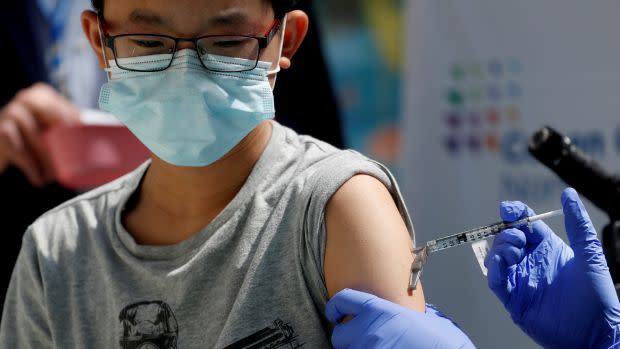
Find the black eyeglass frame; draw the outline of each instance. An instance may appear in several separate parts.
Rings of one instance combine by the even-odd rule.
[[[210,35],[193,38],[179,38],[166,35],[133,33],[129,34],[122,34],[110,36],[101,28],[104,45],[112,50],[116,64],[119,68],[127,71],[142,72],[160,72],[168,69],[172,64],[176,54],[179,43],[184,42],[189,42],[193,43],[195,48],[198,48],[198,41],[207,38],[229,37],[233,36],[243,38],[254,39],[258,41],[258,51],[256,60],[254,64],[251,68],[231,71],[232,70],[219,70],[210,68],[206,66],[202,59],[200,59],[201,64],[206,70],[216,72],[243,72],[250,71],[256,68],[260,59],[260,54],[271,42],[282,26],[284,17],[278,19],[276,18],[271,26],[263,37],[258,36],[238,35]],[[175,41],[170,61],[166,67],[159,68],[148,70],[133,69],[124,67],[118,62],[118,57],[115,42],[116,38],[129,37],[132,36],[148,36],[166,38]],[[105,23],[103,16],[98,14],[99,20],[101,24]]]

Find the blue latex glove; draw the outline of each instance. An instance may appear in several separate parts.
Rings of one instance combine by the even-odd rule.
[[[401,348],[424,349],[438,349],[475,348],[469,339],[454,323],[433,307],[429,305],[425,314],[417,312],[369,294],[349,289],[345,289],[334,296],[328,303],[326,307],[326,316],[329,321],[337,325],[332,333],[332,344],[337,349],[346,348],[350,349],[367,348]],[[352,320],[343,324],[337,323],[347,315],[355,316]]]
[[[540,221],[534,223],[531,231],[527,226],[506,230],[496,236],[493,246],[485,261],[488,271],[488,285],[504,305],[517,325],[533,339],[546,348],[578,349],[620,347],[620,305],[597,234],[587,213],[575,190],[567,188],[561,197],[565,219],[565,227],[571,246],[566,245],[547,225]],[[503,202],[500,206],[501,219],[510,222],[534,214],[532,210],[520,202]]]

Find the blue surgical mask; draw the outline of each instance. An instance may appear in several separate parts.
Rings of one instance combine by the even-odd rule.
[[[267,76],[277,71],[268,71],[273,63],[260,61],[255,69],[246,72],[220,73],[205,70],[195,49],[185,49],[177,52],[171,66],[166,71],[145,73],[121,70],[112,59],[108,67],[109,82],[102,87],[99,102],[100,108],[117,116],[151,152],[166,162],[179,166],[206,166],[218,160],[232,149],[263,120],[273,117],[275,113],[273,93]],[[143,56],[124,60],[121,64],[138,66],[145,70],[157,56]],[[255,64],[242,59],[224,57],[214,57],[223,64],[239,64],[243,66]]]

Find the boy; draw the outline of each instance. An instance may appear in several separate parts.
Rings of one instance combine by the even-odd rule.
[[[9,289],[0,334],[0,347],[176,348],[203,347],[227,348],[328,347],[330,327],[324,317],[324,307],[329,297],[347,287],[363,290],[416,310],[425,311],[422,290],[407,291],[413,231],[394,179],[384,167],[354,152],[341,151],[309,137],[301,136],[273,122],[273,88],[277,71],[290,67],[290,60],[305,36],[309,19],[302,11],[292,11],[293,0],[105,0],[93,1],[96,12],[88,11],[81,16],[84,30],[110,80],[101,91],[100,107],[117,115],[152,152],[151,160],[125,177],[68,202],[41,217],[27,231]]]

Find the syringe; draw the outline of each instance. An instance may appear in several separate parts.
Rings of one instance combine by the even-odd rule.
[[[445,237],[429,241],[421,247],[417,248],[413,250],[414,258],[411,268],[411,273],[409,283],[409,289],[416,289],[418,283],[424,266],[430,254],[439,251],[462,245],[467,244],[486,239],[497,234],[505,229],[526,225],[530,225],[535,221],[554,217],[564,214],[562,209],[531,216],[512,222],[500,222],[450,235]]]

